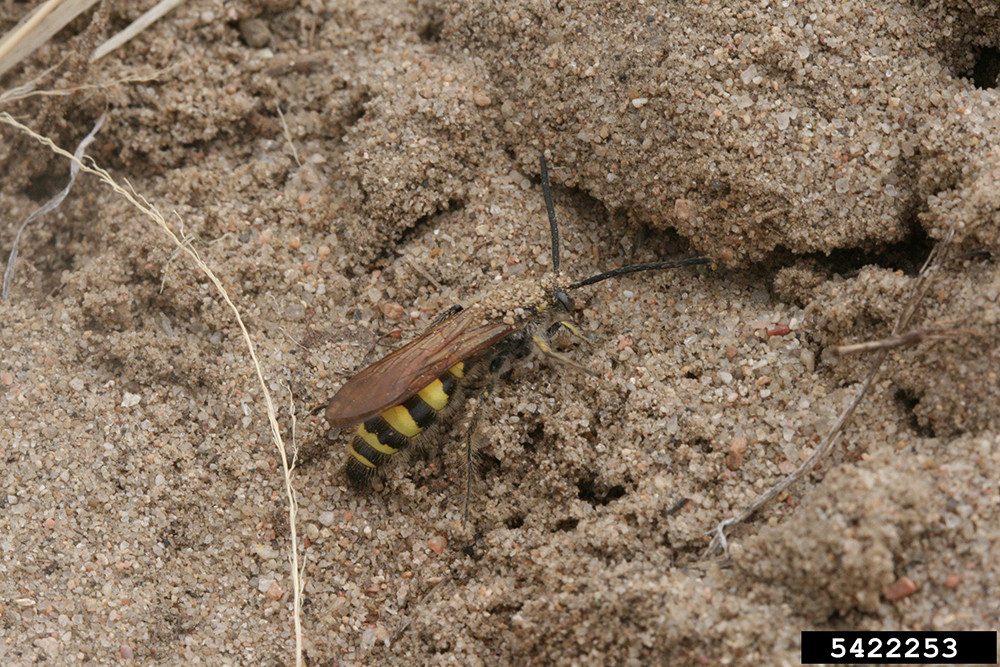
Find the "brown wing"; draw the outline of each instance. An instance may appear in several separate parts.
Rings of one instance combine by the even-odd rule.
[[[334,427],[345,428],[366,420],[408,399],[456,364],[471,357],[521,328],[499,322],[484,325],[472,326],[471,320],[475,319],[474,309],[467,309],[426,331],[414,340],[363,370],[343,385],[327,406],[326,419]]]

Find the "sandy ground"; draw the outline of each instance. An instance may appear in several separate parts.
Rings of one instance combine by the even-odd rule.
[[[796,665],[802,629],[996,629],[1000,623],[1000,273],[994,252],[1000,248],[1000,108],[996,86],[1000,13],[995,3],[801,2],[368,2],[190,1],[116,54],[92,66],[73,56],[41,82],[48,90],[94,85],[68,96],[31,98],[5,109],[71,151],[106,108],[109,120],[88,153],[164,211],[218,274],[247,321],[290,440],[289,391],[296,404],[295,442],[315,455],[294,473],[305,545],[303,628],[309,665]],[[83,176],[61,208],[27,229],[11,301],[0,306],[0,656],[3,665],[148,664],[273,665],[293,664],[285,493],[258,386],[236,324],[209,283],[152,224],[92,177]],[[719,258],[719,266],[626,278],[578,290],[576,321],[595,341],[566,350],[600,378],[528,358],[487,406],[481,430],[483,460],[468,526],[462,523],[463,417],[425,454],[397,469],[369,496],[350,493],[342,474],[347,439],[310,414],[353,374],[421,331],[442,310],[552,269],[537,163],[542,151],[549,158],[567,277],[579,278],[623,264],[701,253]],[[806,459],[856,392],[871,357],[831,358],[828,347],[889,336],[929,249],[953,228],[957,238],[914,322],[965,333],[894,352],[831,457],[731,537],[729,558],[706,557],[710,530]],[[6,126],[0,142],[0,249],[5,262],[19,222],[67,183],[68,164]],[[30,80],[103,34],[119,30],[153,3],[116,3],[104,28],[81,18],[1,82],[4,89]],[[0,4],[0,28],[10,28],[28,5]]]

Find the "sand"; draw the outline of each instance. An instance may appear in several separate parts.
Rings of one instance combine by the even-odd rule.
[[[109,118],[87,153],[161,209],[217,273],[246,320],[291,442],[290,394],[297,417],[293,441],[311,456],[295,472],[304,563],[303,633],[309,665],[793,665],[802,629],[996,629],[1000,615],[1000,269],[1000,116],[996,78],[998,9],[985,3],[670,3],[191,1],[93,67],[73,57],[41,82],[46,90],[101,85],[61,97],[33,97],[4,109],[71,151],[106,108]],[[149,221],[91,176],[81,176],[64,205],[27,229],[10,301],[0,309],[0,663],[291,665],[294,653],[286,496],[258,385],[237,325],[207,279]],[[577,290],[575,320],[593,343],[564,342],[563,350],[599,377],[532,357],[520,362],[482,413],[477,481],[468,524],[463,522],[465,416],[366,496],[352,493],[343,476],[348,435],[329,431],[315,413],[347,378],[420,333],[439,312],[522,282],[530,293],[553,269],[537,159],[547,156],[562,239],[562,271],[570,281],[624,264],[702,254],[718,259],[716,266],[632,276]],[[888,337],[932,245],[953,231],[952,259],[937,272],[913,326],[939,325],[956,335],[895,350],[831,456],[748,523],[731,530],[728,556],[706,555],[711,531],[807,458],[859,388],[871,356],[832,357],[830,347]],[[4,263],[20,221],[66,184],[67,162],[5,125],[0,143],[0,246]],[[0,83],[5,89],[32,79],[94,37],[81,18]],[[151,3],[114,3],[106,31],[119,30]],[[28,8],[8,2],[0,11],[4,31]]]

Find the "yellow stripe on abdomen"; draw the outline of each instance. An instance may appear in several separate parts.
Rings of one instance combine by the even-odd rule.
[[[370,446],[377,451],[383,454],[390,455],[397,453],[397,450],[380,442],[377,435],[368,431],[363,423],[358,425],[357,430],[357,434]]]
[[[422,430],[416,423],[405,406],[398,405],[382,413],[381,417],[394,429],[402,435],[408,438],[412,438],[419,434]]]
[[[411,441],[433,425],[459,391],[459,383],[466,374],[466,363],[459,362],[400,404],[392,407],[358,425],[349,448],[350,457],[346,469],[348,478],[357,489],[368,488],[372,476],[389,463],[394,456],[410,445]]]
[[[440,411],[444,409],[448,402],[449,398],[448,394],[444,391],[444,385],[440,379],[437,379],[418,392],[418,396],[432,408],[436,411]]]
[[[376,468],[375,464],[368,460],[368,459],[357,452],[352,443],[349,447],[349,452],[353,458],[364,466],[372,469]]]

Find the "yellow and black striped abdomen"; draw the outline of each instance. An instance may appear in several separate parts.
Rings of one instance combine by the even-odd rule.
[[[458,390],[459,382],[465,375],[465,364],[460,362],[404,402],[358,425],[350,446],[350,458],[347,465],[347,476],[357,488],[367,488],[372,475],[410,445],[412,441],[434,424],[440,413],[446,409]]]

